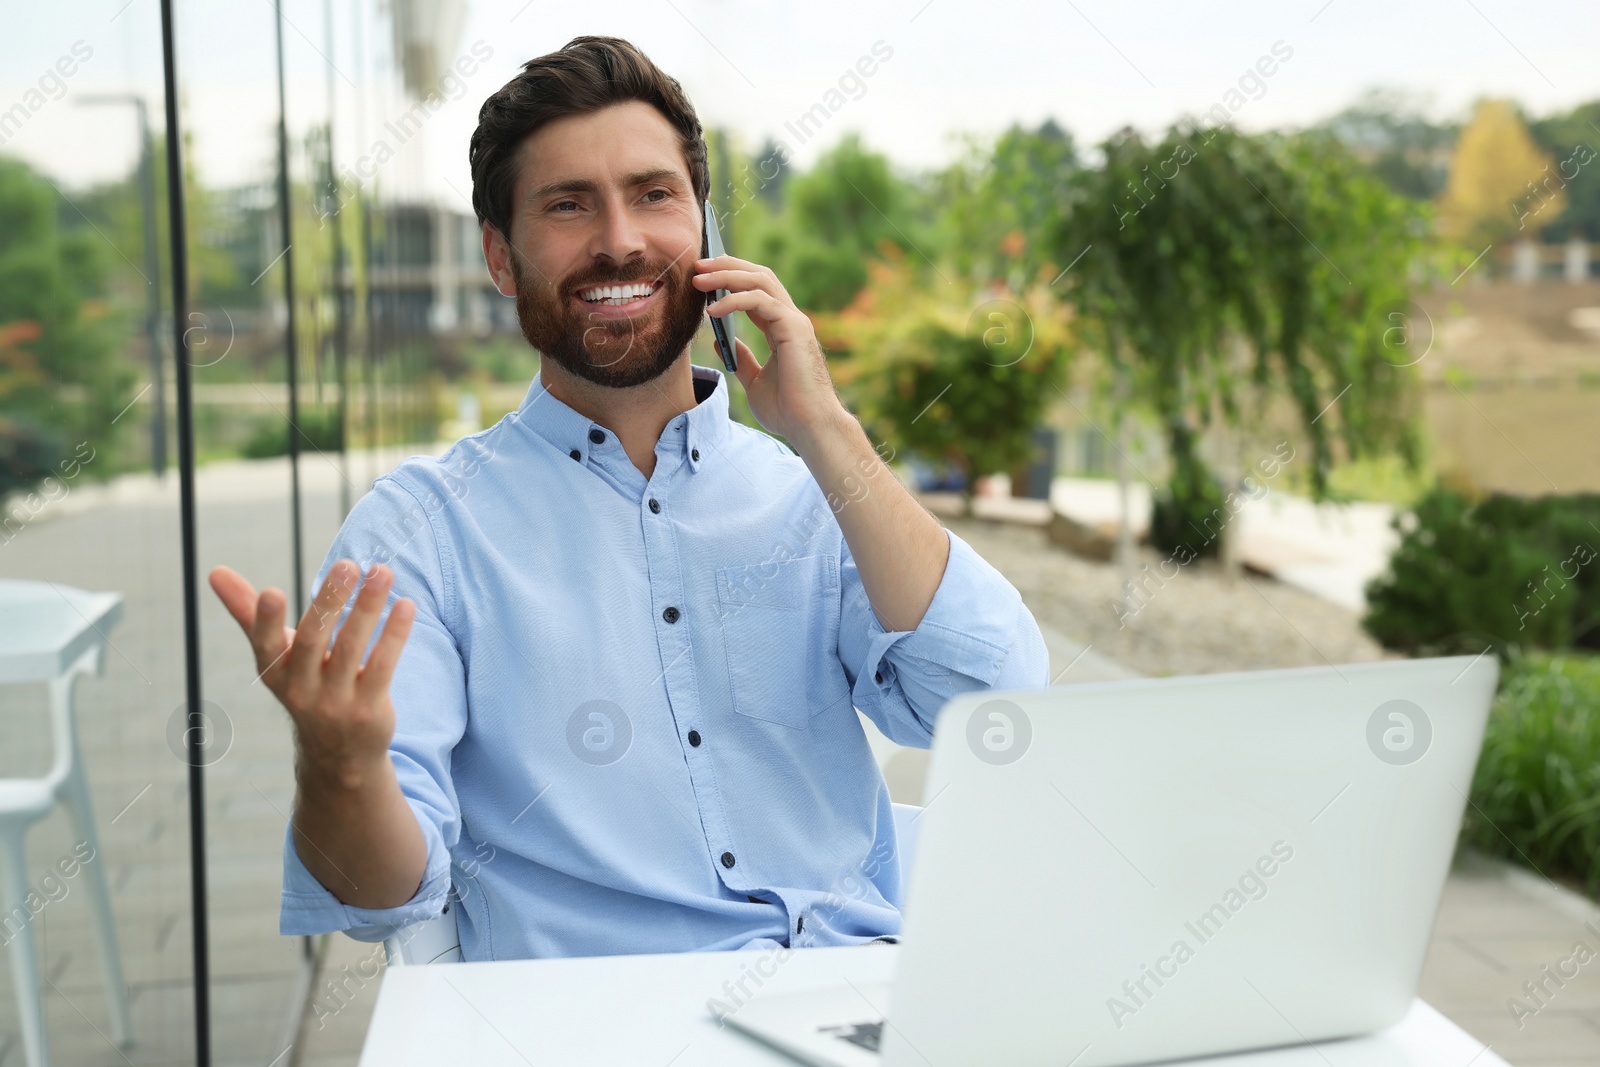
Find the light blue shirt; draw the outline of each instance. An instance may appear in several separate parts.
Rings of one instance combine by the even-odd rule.
[[[397,718],[391,760],[427,843],[426,873],[413,900],[389,909],[345,906],[306,871],[286,833],[280,930],[287,935],[342,930],[367,941],[452,907],[465,960],[853,944],[899,934],[902,897],[889,795],[855,709],[897,743],[927,748],[942,705],[963,691],[1047,685],[1047,654],[1038,627],[1014,587],[957,536],[932,603],[915,631],[885,631],[874,614],[832,508],[802,460],[776,439],[728,418],[728,384],[717,369],[694,367],[697,406],[667,423],[647,481],[610,431],[551,396],[536,376],[519,410],[435,457],[413,456],[379,480],[348,514],[316,581],[341,557],[394,569],[394,594],[416,602],[417,616],[390,687]]]

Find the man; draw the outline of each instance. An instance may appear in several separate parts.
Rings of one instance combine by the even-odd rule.
[[[414,456],[378,481],[350,513],[323,565],[316,601],[293,631],[284,624],[284,597],[218,567],[211,584],[250,636],[264,680],[294,719],[298,797],[284,846],[283,933],[341,931],[373,941],[454,903],[466,960],[844,944],[894,939],[902,900],[889,800],[855,708],[898,743],[927,747],[941,705],[961,691],[1046,684],[1046,653],[1037,627],[1016,591],[962,541],[947,533],[897,482],[836,395],[813,329],[769,269],[730,256],[701,260],[701,206],[710,188],[701,126],[681,87],[624,40],[587,36],[533,62],[484,104],[470,152],[487,266],[542,362],[520,410],[436,458]],[[738,341],[737,373],[757,420],[789,445],[728,419],[728,380],[688,360],[702,313],[746,312],[772,348],[764,366]]]

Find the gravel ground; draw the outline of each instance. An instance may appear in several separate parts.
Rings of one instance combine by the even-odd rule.
[[[1232,578],[1211,562],[1195,562],[1164,582],[1157,567],[1163,557],[1147,547],[1140,548],[1141,579],[1147,591],[1143,604],[1123,619],[1122,576],[1116,565],[1084,559],[1048,542],[1041,528],[979,519],[944,519],[945,524],[1015,584],[1036,618],[1132,670],[1152,676],[1213,673],[1283,667],[1350,663],[1394,657],[1362,631],[1356,614],[1267,577],[1243,572]]]

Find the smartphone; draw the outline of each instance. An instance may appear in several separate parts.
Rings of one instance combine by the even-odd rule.
[[[731,312],[720,318],[708,316],[719,351],[726,368],[730,374],[736,373],[736,355],[732,341],[734,336],[733,319],[735,312]],[[711,258],[727,254],[721,236],[715,213],[710,201],[706,199],[703,210],[703,236],[706,257]],[[729,290],[718,288],[707,295],[708,304],[729,295]]]

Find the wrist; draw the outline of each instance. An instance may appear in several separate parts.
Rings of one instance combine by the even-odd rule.
[[[387,749],[378,753],[355,756],[312,756],[301,749],[296,758],[296,782],[302,795],[313,799],[346,800],[367,794],[394,778],[394,770]]]
[[[856,417],[836,398],[831,407],[809,419],[788,436],[788,440],[801,457],[808,460],[823,450],[849,440],[854,436],[864,434]]]

